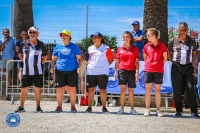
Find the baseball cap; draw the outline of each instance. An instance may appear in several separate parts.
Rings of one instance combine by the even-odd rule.
[[[136,21],[133,21],[132,25],[139,25],[140,24],[139,21],[135,20]]]
[[[90,35],[91,39],[93,36],[103,37],[103,35],[99,32],[95,32],[95,33]]]
[[[37,27],[33,26],[31,27],[30,27],[28,31],[31,30],[35,30],[33,31],[39,32],[39,29]]]
[[[68,30],[64,29],[60,34],[60,37],[63,33],[64,34],[71,36],[71,32]]]

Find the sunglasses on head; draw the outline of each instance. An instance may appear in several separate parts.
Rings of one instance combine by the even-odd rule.
[[[29,32],[29,34],[36,34],[38,32]]]

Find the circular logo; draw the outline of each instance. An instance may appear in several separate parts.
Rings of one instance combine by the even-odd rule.
[[[66,47],[67,48],[62,49],[61,52],[63,55],[69,55],[71,53],[71,49],[70,49]]]
[[[109,77],[107,87],[113,88],[119,85],[119,83],[118,78],[114,78],[114,70],[115,72],[114,68],[109,68]]]
[[[144,75],[144,71],[141,71],[139,75],[139,84],[144,88],[145,88]],[[152,88],[154,88],[154,83],[152,83]]]
[[[13,128],[18,126],[20,123],[20,116],[16,113],[9,113],[6,117],[6,123],[8,126]]]

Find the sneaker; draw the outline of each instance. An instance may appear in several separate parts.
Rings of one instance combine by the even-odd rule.
[[[85,112],[86,113],[91,113],[92,112],[92,108],[90,107],[89,106]]]
[[[116,100],[114,99],[110,102],[109,106],[113,106],[111,107],[116,106]]]
[[[163,114],[159,111],[161,110],[157,110],[156,113],[157,116],[159,117],[163,117]]]
[[[20,106],[19,106],[17,110],[14,111],[16,112],[25,112],[24,108]]]
[[[134,115],[138,115],[137,111],[135,109],[131,109],[130,112],[130,114]]]
[[[109,112],[106,107],[103,107],[102,110],[103,113],[109,113]]]
[[[60,113],[61,111],[62,113],[62,107],[58,106],[57,107],[55,111],[56,112]]]
[[[150,115],[150,110],[148,109],[147,108],[144,114],[144,117],[149,117]]]
[[[200,115],[199,117],[198,113],[191,113],[191,117],[196,119],[200,119]]]
[[[123,114],[124,112],[124,111],[121,107],[117,113],[118,114]]]
[[[71,106],[71,110],[70,113],[77,113],[77,111],[74,105],[72,108]]]
[[[182,117],[182,112],[176,112],[175,117]]]
[[[40,106],[39,105],[36,109],[36,113],[43,113],[43,112]]]

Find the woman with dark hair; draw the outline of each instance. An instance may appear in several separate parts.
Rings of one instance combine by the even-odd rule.
[[[134,92],[133,88],[137,87],[136,86],[136,82],[138,81],[139,73],[139,53],[138,49],[134,44],[134,39],[131,32],[127,31],[126,30],[123,34],[123,39],[124,43],[122,47],[118,48],[117,52],[115,68],[115,78],[117,74],[117,70],[118,70],[118,74],[120,87],[121,88],[120,97],[120,101],[121,107],[117,113],[118,114],[123,114],[124,112],[124,108],[125,98],[127,85],[128,83],[128,87],[129,99],[131,108],[130,113],[133,115],[137,115],[137,111],[134,108]]]
[[[109,66],[112,62],[113,60],[113,56],[111,51],[109,47],[107,46],[102,34],[98,32],[97,32],[93,34],[89,37],[93,38],[94,45],[90,46],[88,49],[89,58],[87,68],[87,87],[89,88],[88,91],[88,107],[86,111],[88,113],[90,113],[92,110],[92,102],[94,98],[94,95],[96,90],[96,86],[98,85],[100,93],[102,104],[103,107],[102,110],[103,113],[109,113],[109,112],[106,107],[106,103],[107,97],[106,88],[108,81],[109,70]]]
[[[158,40],[160,37],[160,32],[154,28],[151,28],[147,30],[147,38],[149,42],[145,45],[143,51],[143,55],[145,63],[144,72],[144,80],[146,88],[145,100],[146,108],[144,115],[146,117],[148,117],[150,114],[150,109],[149,111],[150,105],[151,94],[152,86],[152,82],[156,83],[155,84],[155,97],[157,112],[156,110],[156,115],[160,117],[164,116],[163,115],[160,111],[161,97],[160,89],[163,82],[163,79],[164,65],[167,59],[167,49],[164,43],[163,43]]]

